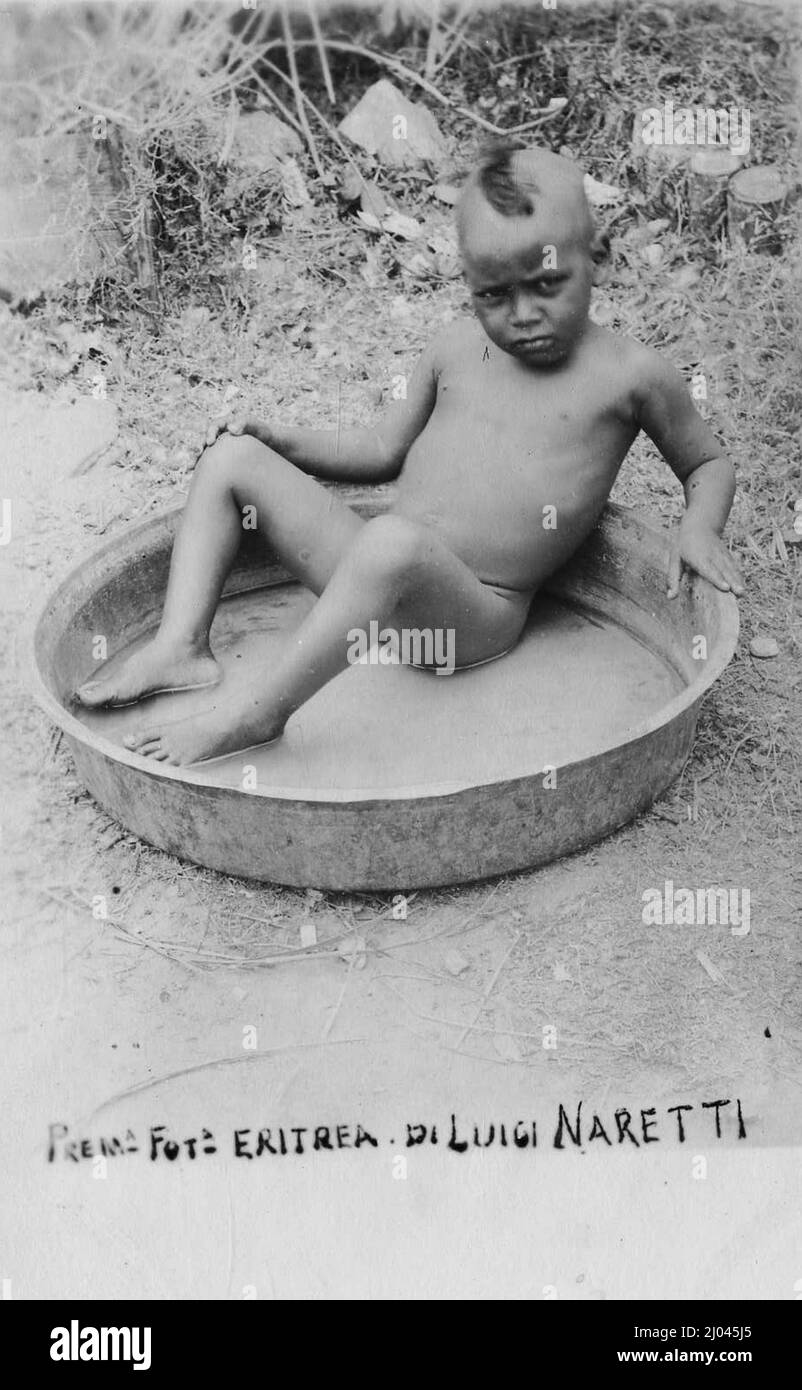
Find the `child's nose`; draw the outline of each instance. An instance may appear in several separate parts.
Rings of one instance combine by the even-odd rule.
[[[516,326],[535,325],[543,318],[542,309],[536,294],[532,291],[518,290],[515,295],[513,306],[513,318]]]

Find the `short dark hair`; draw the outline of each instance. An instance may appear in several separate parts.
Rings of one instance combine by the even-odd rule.
[[[480,150],[477,171],[478,184],[485,198],[496,211],[505,216],[524,216],[534,212],[534,202],[524,186],[517,181],[514,171],[514,156],[528,148],[524,142],[516,139],[499,139],[488,143]]]

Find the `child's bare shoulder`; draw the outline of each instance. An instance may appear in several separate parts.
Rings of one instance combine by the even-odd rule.
[[[687,390],[682,376],[665,354],[629,335],[617,334],[604,330],[607,341],[604,345],[604,359],[623,383],[634,417],[638,418],[645,408],[660,401],[668,404],[676,401]]]
[[[676,369],[664,354],[656,349],[628,335],[614,335],[609,335],[620,347],[620,360],[630,374],[633,389],[640,394],[675,382],[679,375]]]

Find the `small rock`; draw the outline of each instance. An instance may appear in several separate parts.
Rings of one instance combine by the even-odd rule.
[[[300,925],[300,945],[305,949],[315,946],[317,943],[317,933],[315,924],[312,922],[306,922]]]
[[[259,173],[276,169],[282,161],[301,154],[304,148],[301,139],[294,130],[272,114],[264,111],[255,111],[239,115],[237,122],[229,162],[252,173]]]
[[[363,190],[366,185],[366,181],[355,167],[349,165],[343,172],[340,179],[339,190],[342,200],[346,203],[352,204],[360,201]]]
[[[460,191],[456,186],[447,184],[435,184],[432,190],[433,196],[438,200],[449,206],[455,206],[459,199],[460,195]]]
[[[615,321],[616,315],[616,310],[614,304],[609,300],[598,298],[591,303],[590,312],[589,316],[594,323],[602,327],[608,327]]]
[[[671,280],[675,287],[681,290],[690,288],[699,282],[701,278],[701,274],[697,268],[689,265],[685,265],[671,273]]]
[[[381,218],[372,211],[360,208],[356,215],[360,224],[368,230],[375,232],[384,232],[404,240],[414,240],[420,238],[422,231],[421,224],[415,219],[392,209],[385,211]]]
[[[614,186],[598,181],[587,174],[584,177],[584,185],[586,197],[591,206],[603,207],[616,203],[624,197],[623,190]]]
[[[471,962],[458,950],[454,949],[447,952],[444,958],[444,963],[447,969],[452,975],[459,976],[469,969]]]
[[[658,243],[651,243],[642,249],[641,256],[651,267],[655,268],[662,263],[664,256],[663,247]]]
[[[779,656],[779,645],[775,638],[768,636],[757,636],[752,638],[749,644],[750,653],[755,657],[762,659],[767,659]]]
[[[414,218],[391,209],[382,217],[382,229],[392,235],[407,240],[419,239],[422,232],[421,224]]]
[[[447,155],[447,147],[434,116],[424,107],[410,101],[388,79],[381,79],[367,89],[357,104],[339,125],[339,130],[368,153],[376,156],[382,163],[395,167],[407,167],[425,160],[437,163]]]

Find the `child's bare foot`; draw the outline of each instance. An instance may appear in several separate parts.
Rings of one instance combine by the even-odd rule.
[[[264,702],[257,703],[251,695],[239,698],[229,698],[225,703],[182,719],[160,723],[134,731],[124,739],[125,747],[143,756],[174,765],[186,765],[217,757],[259,744],[275,741],[282,733],[284,720],[269,711]]]
[[[76,701],[88,708],[114,707],[131,704],[157,692],[190,689],[216,684],[221,676],[220,668],[209,648],[180,648],[157,637],[129,658],[119,670],[113,674],[86,682],[76,692]]]

